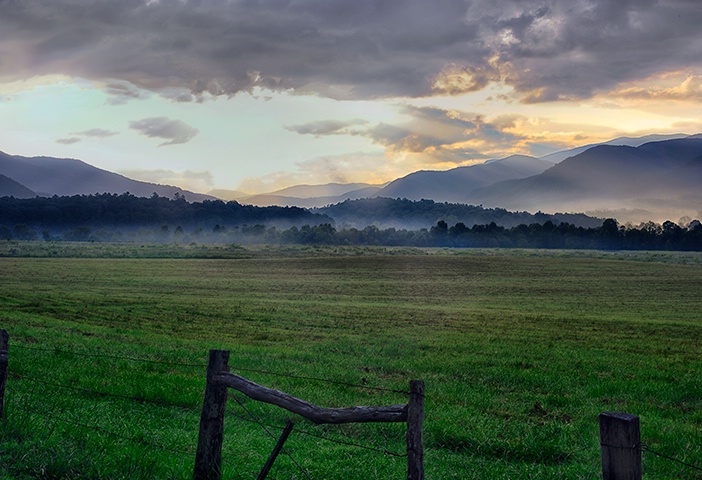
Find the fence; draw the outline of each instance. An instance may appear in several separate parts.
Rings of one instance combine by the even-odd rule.
[[[229,396],[227,388],[234,388],[252,398],[262,394],[266,399],[273,395],[279,399],[284,398],[294,404],[289,410],[317,424],[326,423],[336,424],[355,422],[408,422],[407,446],[412,450],[403,455],[383,449],[336,440],[300,429],[299,433],[344,445],[360,448],[398,457],[408,457],[408,479],[423,479],[423,456],[421,433],[423,414],[423,382],[413,381],[409,392],[329,380],[259,371],[255,371],[288,377],[321,381],[366,389],[388,391],[407,394],[411,397],[409,404],[379,407],[321,408],[278,391],[264,387],[228,371],[228,351],[210,351],[210,364],[181,364],[94,353],[85,354],[18,344],[20,348],[89,357],[102,357],[185,366],[207,367],[207,380],[202,410],[200,412],[200,431],[197,449],[191,452],[158,444],[143,438],[127,436],[93,425],[83,420],[77,421],[59,416],[52,416],[52,422],[59,421],[96,431],[106,435],[179,454],[195,456],[194,479],[208,479],[220,478],[221,474],[224,413]],[[8,349],[9,337],[6,331],[0,329],[0,419],[3,415],[5,383],[8,376]],[[13,377],[44,385],[77,391],[86,394],[103,396],[143,402],[145,400],[117,394],[100,392],[71,385],[63,385],[42,379],[31,378],[15,373]],[[292,422],[288,423],[273,453],[256,478],[265,479],[279,452],[284,451],[283,446],[285,439],[292,429]],[[300,469],[304,477],[311,478],[290,454],[285,452]],[[254,418],[254,422],[258,424],[272,436],[266,425]],[[164,406],[184,408],[180,405],[154,402]],[[42,412],[25,408],[23,410],[42,416]],[[254,417],[237,398],[233,397],[248,414]],[[276,405],[281,402],[268,402]]]
[[[254,399],[275,405],[297,414],[317,424],[331,424],[377,422],[407,422],[407,447],[408,469],[407,479],[420,480],[424,478],[423,465],[422,430],[424,395],[424,384],[420,381],[412,381],[410,385],[410,397],[408,405],[399,405],[376,407],[322,408],[282,392],[261,386],[242,377],[229,372],[229,351],[211,350],[207,372],[207,382],[200,424],[199,437],[194,476],[194,480],[219,480],[221,476],[221,455],[227,394],[227,388],[233,388]],[[287,436],[284,432],[275,449],[280,450]],[[278,453],[274,451],[269,460],[272,463]],[[288,433],[293,427],[288,426]]]
[[[229,372],[228,351],[212,350],[207,368],[207,380],[202,410],[200,414],[200,427],[198,444],[196,452],[188,452],[152,443],[143,439],[127,437],[83,423],[67,421],[77,425],[130,441],[184,455],[196,455],[193,479],[220,479],[221,471],[224,416],[229,387],[235,389],[253,399],[279,406],[317,423],[378,422],[407,422],[407,479],[423,479],[423,457],[422,434],[424,386],[422,381],[411,381],[409,392],[400,392],[410,395],[408,404],[379,407],[321,408],[279,391],[262,386]],[[691,464],[653,450],[641,442],[639,417],[622,412],[607,412],[599,414],[600,443],[603,480],[641,480],[643,475],[642,461],[643,453],[655,455],[684,466],[692,470],[702,471],[702,467]],[[9,334],[0,328],[0,420],[4,415],[5,394],[9,360],[8,355]],[[288,422],[272,453],[257,477],[264,479],[293,428],[292,422]],[[74,386],[57,385],[45,380],[34,380],[40,383],[96,394],[134,400],[130,397],[93,391]],[[336,442],[348,445],[375,450],[374,448],[345,442]],[[120,358],[149,362],[148,360],[114,356]],[[204,367],[203,363],[189,366]],[[341,382],[329,381],[352,386],[357,386]],[[319,436],[308,432],[300,432],[314,436]],[[309,477],[300,466],[304,476]]]
[[[647,452],[683,465],[691,469],[702,471],[702,468],[676,459],[653,450],[641,442],[640,429],[640,420],[638,416],[620,412],[604,412],[599,415],[600,439],[603,480],[641,480],[643,475],[642,462],[642,453]]]

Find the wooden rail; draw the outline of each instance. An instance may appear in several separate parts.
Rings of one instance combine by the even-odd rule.
[[[233,373],[224,373],[214,377],[213,381],[218,385],[225,385],[239,391],[252,399],[275,405],[297,414],[317,424],[334,424],[376,422],[406,422],[408,405],[376,406],[358,406],[346,408],[322,408],[277,390],[262,386]]]

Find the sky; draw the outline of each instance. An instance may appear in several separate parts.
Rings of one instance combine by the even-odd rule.
[[[216,189],[239,190],[250,194],[274,191],[292,185],[360,182],[381,184],[418,170],[443,170],[516,154],[542,156],[559,150],[624,136],[702,132],[702,3],[698,0],[171,0],[0,0],[0,151],[14,155],[72,158],[140,180],[173,185],[203,193]]]

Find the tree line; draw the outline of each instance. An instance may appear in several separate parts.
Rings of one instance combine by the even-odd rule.
[[[362,229],[354,228],[337,229],[330,223],[296,226],[285,229],[259,224],[228,227],[217,224],[210,228],[198,227],[190,229],[179,226],[142,227],[137,229],[104,229],[84,226],[66,229],[59,235],[46,230],[38,232],[26,224],[18,224],[13,227],[0,225],[0,240],[88,241],[93,242],[205,243],[240,244],[309,244],[351,246],[396,246],[419,247],[580,249],[702,251],[702,224],[697,220],[684,227],[669,221],[660,224],[648,222],[637,227],[619,225],[614,219],[606,219],[600,227],[587,228],[565,223],[556,224],[550,221],[507,228],[493,223],[468,227],[460,222],[450,227],[444,220],[429,229],[408,230],[391,228],[383,229],[371,225]]]
[[[381,225],[398,228],[419,228],[432,225],[440,219],[452,224],[462,222],[468,225],[487,225],[493,222],[504,227],[513,227],[521,224],[544,223],[549,220],[555,223],[565,222],[584,227],[598,227],[603,220],[580,213],[560,213],[548,214],[541,212],[533,213],[522,211],[511,211],[501,208],[490,208],[479,205],[460,204],[445,202],[438,202],[426,199],[418,200],[411,200],[404,198],[391,198],[377,197],[346,201],[325,207],[316,208],[311,211],[324,214],[332,218],[339,224],[364,227],[368,225]]]
[[[461,221],[450,227],[444,220],[429,229],[410,230],[380,229],[372,225],[361,229],[354,228],[337,230],[329,224],[299,228],[294,227],[284,232],[261,232],[268,235],[270,240],[277,239],[282,243],[346,245],[368,245],[471,248],[528,248],[573,249],[636,250],[663,250],[702,251],[702,224],[695,220],[687,226],[681,226],[669,221],[659,224],[648,222],[636,227],[619,225],[615,219],[607,219],[598,227],[581,227],[566,223],[557,224],[553,222],[523,224],[508,228],[492,223],[468,227]]]
[[[584,226],[557,220],[536,221],[507,227],[494,222],[476,223],[471,226],[459,221],[450,226],[446,220],[439,220],[433,227],[413,229],[381,228],[373,224],[362,228],[351,227],[337,228],[330,216],[294,207],[260,207],[216,200],[190,204],[180,196],[170,199],[154,195],[149,198],[137,197],[127,193],[70,196],[38,197],[31,199],[0,198],[0,240],[88,241],[93,242],[165,242],[310,244],[374,246],[529,248],[635,250],[669,250],[702,251],[702,225],[697,219],[682,225],[669,221],[660,224],[649,222],[636,226],[618,224],[615,219],[608,219],[595,226]],[[395,208],[410,209],[408,201],[376,202],[372,205],[389,205]],[[422,210],[448,207],[423,200],[415,203]]]
[[[329,217],[296,207],[261,207],[240,204],[234,201],[208,200],[192,203],[187,202],[184,197],[178,194],[172,199],[154,194],[149,198],[135,196],[129,193],[119,194],[103,193],[105,194],[44,197],[36,197],[28,199],[19,199],[12,197],[0,197],[0,224],[8,225],[23,224],[46,229],[87,226],[92,227],[137,227],[170,224],[186,226],[213,224],[277,223],[288,226],[295,224],[316,223],[330,221]]]

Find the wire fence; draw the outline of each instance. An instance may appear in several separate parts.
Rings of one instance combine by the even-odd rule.
[[[95,419],[75,418],[66,412],[62,412],[55,406],[47,413],[46,402],[35,405],[26,400],[37,397],[37,387],[45,387],[55,390],[62,390],[71,394],[116,400],[167,409],[178,409],[194,416],[200,413],[201,405],[196,406],[162,400],[106,391],[110,386],[105,386],[105,390],[84,387],[78,384],[67,384],[48,379],[37,378],[26,374],[12,371],[9,377],[32,385],[31,390],[24,395],[14,395],[13,408],[42,418],[52,426],[48,430],[53,432],[57,423],[63,424],[94,432],[114,439],[188,458],[196,456],[194,447],[178,448],[148,438],[148,434],[141,433],[133,435],[129,435],[98,425]],[[103,352],[88,352],[55,347],[42,347],[16,342],[12,342],[12,349],[71,357],[95,359],[100,358],[150,364],[155,364],[178,368],[197,368],[206,369],[207,363],[175,362]],[[316,377],[274,372],[258,369],[236,368],[238,371],[255,373],[361,389],[404,394],[408,393],[401,390]],[[295,430],[296,433],[351,448],[360,449],[394,457],[406,457],[406,455],[394,453],[388,448],[380,448],[330,437],[323,434],[302,430]],[[269,437],[277,439],[271,430],[283,428],[266,422],[250,411],[236,395],[230,394],[228,398],[233,398],[246,416],[229,411],[229,415],[242,421],[255,424]],[[297,468],[302,477],[311,480],[311,475],[289,451],[283,448],[283,452]],[[224,456],[221,461],[235,470],[241,466],[236,463],[231,462]],[[39,395],[46,400],[47,396],[43,392]],[[248,478],[236,473],[236,478]],[[24,359],[19,359],[18,364],[22,364]],[[251,478],[257,475],[252,473]]]
[[[118,393],[104,391],[37,378],[11,371],[11,378],[24,381],[32,385],[31,391],[14,395],[13,408],[42,418],[50,425],[48,436],[55,430],[57,422],[95,432],[114,439],[188,458],[194,457],[195,450],[192,446],[188,448],[179,448],[147,439],[144,434],[128,435],[99,425],[94,421],[72,418],[69,414],[59,411],[57,407],[51,408],[50,413],[46,412],[46,402],[42,403],[40,408],[26,401],[30,397],[36,397],[36,390],[38,386],[50,387],[81,395],[117,400],[167,409],[178,409],[194,415],[200,412],[200,406],[189,405],[157,399],[151,399]],[[175,362],[107,353],[95,353],[47,347],[40,347],[13,342],[11,348],[22,350],[88,358],[102,358],[186,368],[207,368],[207,363]],[[235,367],[237,371],[248,372],[355,388],[408,395],[407,391],[316,377],[268,371],[266,370]],[[407,453],[397,453],[386,447],[367,445],[347,440],[343,440],[307,430],[295,429],[294,432],[303,436],[315,438],[338,445],[372,452],[385,456],[401,458],[407,457]],[[283,427],[263,420],[251,411],[237,395],[232,393],[228,397],[235,400],[238,407],[244,414],[237,413],[230,409],[226,414],[239,420],[258,425],[270,438],[277,439],[271,430],[282,430]],[[702,467],[656,450],[644,443],[630,447],[640,449],[642,453],[653,455],[694,471],[702,471]],[[283,452],[290,460],[304,478],[311,480],[311,475],[287,449],[283,448]],[[224,457],[223,462],[236,470],[240,466]],[[584,446],[577,451],[594,449],[594,447]],[[236,478],[246,478],[239,473],[235,473]]]
[[[116,359],[144,363],[160,364],[169,366],[188,367],[206,368],[208,363],[193,363],[171,362],[112,354],[79,352],[75,351],[56,348],[49,348],[37,347],[19,344],[13,344],[13,347],[18,347],[23,349],[56,353],[86,357],[91,357]],[[297,375],[289,373],[278,372],[235,366],[233,370],[294,379],[298,379],[319,382],[334,385],[346,386],[361,389],[402,394],[407,396],[410,391],[375,386],[329,379],[310,376]]]
[[[640,449],[641,447],[642,452],[649,453],[654,455],[668,460],[684,466],[688,468],[693,470],[702,471],[702,467],[685,462],[680,460],[676,458],[651,449],[648,445],[644,444],[640,444]]]

